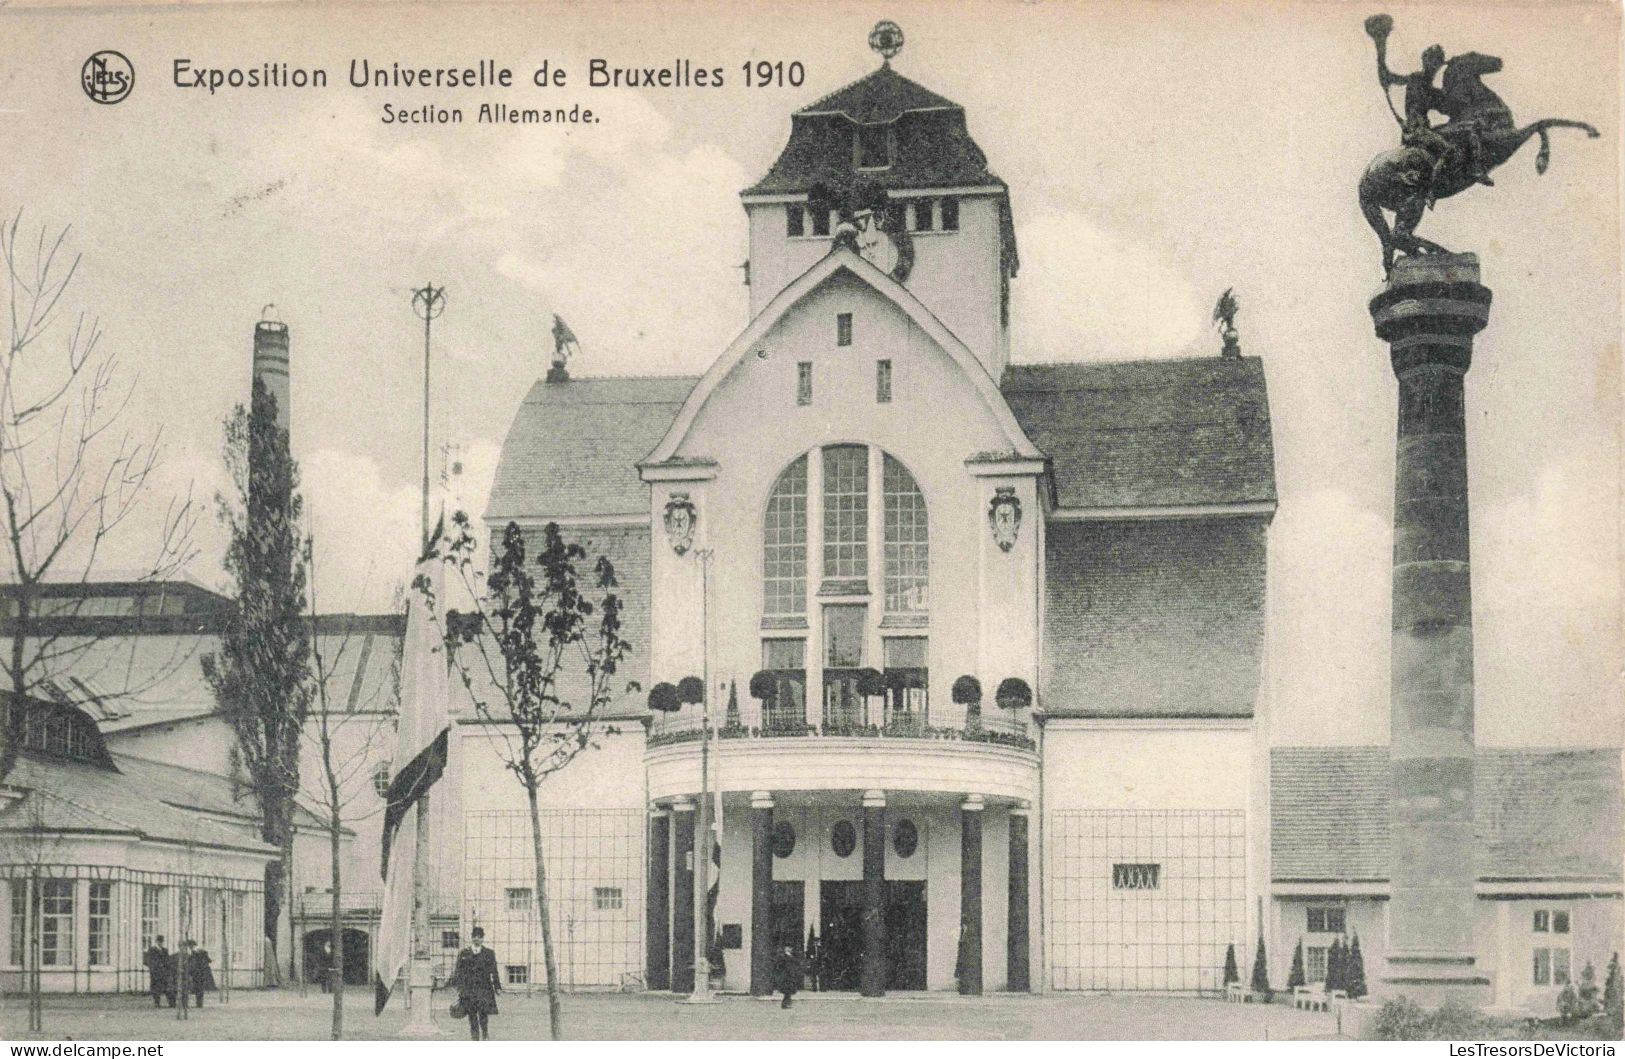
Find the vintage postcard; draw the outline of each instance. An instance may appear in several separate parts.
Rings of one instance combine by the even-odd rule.
[[[0,4],[0,802],[0,1038],[35,1044],[100,1040],[204,1054],[202,1042],[506,1040],[943,1040],[1560,1041],[1566,1055],[1616,1054],[1625,927],[1621,576],[1621,5],[1612,3],[1195,0],[1063,2],[10,3]]]

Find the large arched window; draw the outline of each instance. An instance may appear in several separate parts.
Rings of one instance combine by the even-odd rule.
[[[801,456],[781,474],[768,501],[764,522],[764,614],[771,616],[801,615],[806,611],[807,547],[807,456]]]
[[[908,471],[890,455],[885,455],[883,475],[884,501],[884,581],[885,609],[888,613],[925,613],[928,605],[928,529],[924,498]]]

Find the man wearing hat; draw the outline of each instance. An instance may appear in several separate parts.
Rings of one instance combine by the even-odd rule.
[[[451,982],[458,990],[458,1005],[469,1018],[471,1040],[488,1040],[488,1016],[498,1012],[495,996],[502,991],[494,951],[484,947],[484,927],[474,926],[471,933],[471,945],[459,951]]]

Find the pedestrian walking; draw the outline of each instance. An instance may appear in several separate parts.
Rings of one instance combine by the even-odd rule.
[[[161,998],[167,997],[170,1008],[175,1005],[175,989],[170,981],[171,957],[163,936],[157,936],[154,942],[144,953],[143,962],[149,972],[149,987],[155,1008],[161,1007]]]
[[[502,991],[494,952],[483,945],[484,929],[476,925],[471,932],[471,945],[463,949],[458,955],[451,981],[458,991],[457,1005],[469,1020],[471,1040],[489,1040],[488,1016],[499,1012],[495,996]]]
[[[198,947],[194,941],[187,939],[183,944],[182,949],[186,963],[186,990],[194,1000],[193,1006],[200,1009],[205,1005],[203,995],[206,990],[212,991],[217,988],[211,969],[211,958],[206,950]]]
[[[794,994],[800,991],[805,973],[804,961],[795,942],[784,941],[776,959],[775,974],[776,989],[784,995],[780,1008],[790,1008]]]

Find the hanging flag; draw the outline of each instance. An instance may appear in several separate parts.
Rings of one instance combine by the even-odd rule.
[[[413,861],[416,843],[416,805],[445,771],[449,735],[448,702],[450,689],[444,641],[424,593],[433,598],[435,609],[443,611],[442,562],[435,548],[443,532],[443,517],[425,544],[409,598],[402,663],[395,761],[405,763],[395,771],[386,795],[386,809],[382,832],[382,875],[385,887],[375,970],[375,1014],[381,1013],[407,962],[411,947],[412,925]]]

